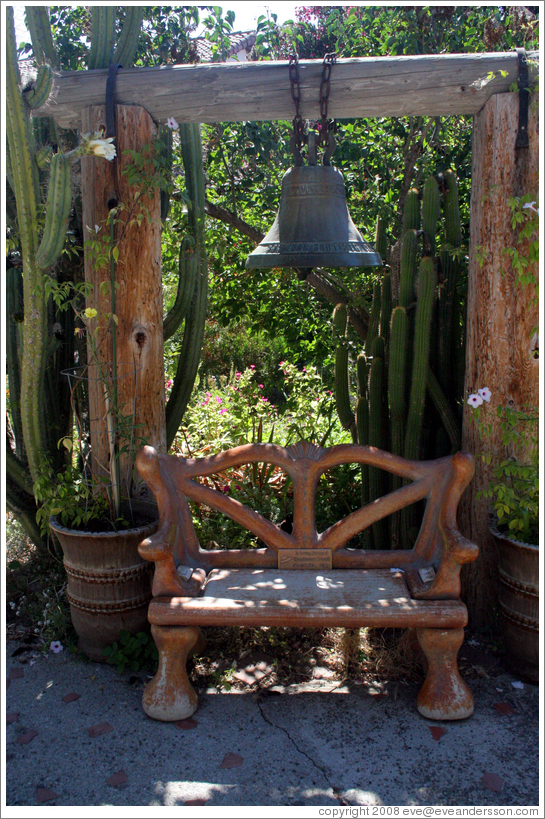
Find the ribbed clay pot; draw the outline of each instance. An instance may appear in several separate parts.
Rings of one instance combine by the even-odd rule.
[[[498,549],[500,589],[499,596],[499,607],[503,625],[503,633],[506,650],[505,661],[510,670],[516,675],[527,682],[538,683],[539,679],[539,547],[505,537],[493,524],[489,528]]]
[[[78,646],[84,654],[95,661],[104,662],[103,650],[117,640],[121,631],[125,630],[133,635],[148,628],[147,611],[151,596],[152,563],[142,560],[138,553],[138,546],[142,540],[157,531],[157,521],[122,531],[93,533],[62,527],[55,518],[50,518],[50,525],[62,547],[64,564],[67,574],[67,593],[73,624],[79,638]]]

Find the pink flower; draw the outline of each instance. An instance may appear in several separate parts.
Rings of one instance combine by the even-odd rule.
[[[239,379],[241,377],[242,373],[240,372],[236,372],[236,378]]]
[[[251,364],[253,365],[250,365],[250,369],[255,369],[255,365]]]
[[[223,413],[227,412],[227,409],[225,408],[223,408],[219,410],[219,414],[223,414]]]
[[[222,403],[222,398],[218,396],[216,398],[217,403]]]
[[[263,389],[263,384],[259,384],[258,387],[261,389]]]
[[[173,385],[173,379],[169,379],[166,384],[167,389],[172,387]]]
[[[489,402],[491,398],[491,391],[487,388],[486,387],[478,390],[478,393],[484,401]]]
[[[54,653],[59,653],[63,651],[63,647],[60,641],[52,641],[50,644],[50,650]]]
[[[474,408],[478,407],[483,403],[483,399],[480,395],[476,394],[471,394],[468,399],[467,403]]]

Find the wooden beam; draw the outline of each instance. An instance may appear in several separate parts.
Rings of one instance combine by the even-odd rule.
[[[426,115],[475,115],[493,94],[507,92],[518,77],[518,65],[516,52],[503,53],[462,54],[340,59],[332,70],[329,115],[334,118],[345,118]],[[116,83],[116,103],[142,105],[157,123],[164,123],[169,116],[180,122],[239,122],[249,120],[291,120],[294,115],[287,62],[249,62],[120,69]],[[86,106],[104,104],[107,70],[56,72],[53,92],[45,105],[33,112],[35,116],[52,116],[61,127],[80,129],[82,112]],[[320,119],[319,94],[322,66],[321,60],[300,60],[301,111],[303,118]],[[537,66],[530,64],[530,77],[532,83],[537,75]],[[527,55],[537,62],[537,52]]]

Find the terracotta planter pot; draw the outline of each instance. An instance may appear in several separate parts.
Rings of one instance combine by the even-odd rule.
[[[506,648],[505,660],[511,671],[522,679],[532,683],[538,683],[539,679],[539,546],[510,539],[502,535],[493,524],[489,528],[498,548],[500,589],[499,598],[499,606],[504,628],[503,634]]]
[[[87,656],[95,661],[104,662],[103,649],[118,639],[121,629],[134,634],[148,629],[147,611],[151,596],[152,564],[141,559],[138,553],[138,546],[142,540],[157,530],[157,521],[125,531],[93,533],[64,528],[55,518],[50,518],[50,525],[61,545],[68,582],[67,591],[73,625],[79,637],[78,647]]]

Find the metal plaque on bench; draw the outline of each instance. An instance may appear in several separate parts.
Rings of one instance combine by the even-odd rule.
[[[323,570],[332,568],[332,551],[328,549],[283,549],[278,551],[278,569],[298,569]]]

